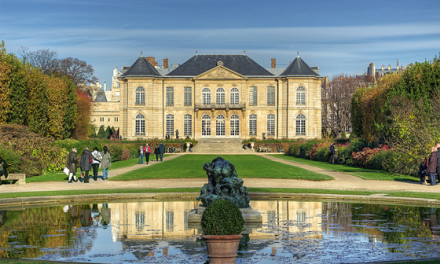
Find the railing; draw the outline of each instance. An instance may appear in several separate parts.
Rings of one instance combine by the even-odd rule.
[[[217,110],[230,109],[228,110],[236,109],[240,109],[245,110],[246,108],[246,103],[240,103],[238,104],[195,104],[195,110],[212,110],[212,109]]]

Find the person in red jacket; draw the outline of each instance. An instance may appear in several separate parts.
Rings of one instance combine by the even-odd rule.
[[[430,157],[429,155],[428,164],[428,168],[427,172],[429,176],[431,183],[429,184],[433,185],[436,185],[436,176],[437,158],[437,149],[436,147],[432,147]]]
[[[147,142],[144,148],[144,152],[146,163],[147,165],[149,162],[149,158],[151,151],[151,149],[148,143]]]

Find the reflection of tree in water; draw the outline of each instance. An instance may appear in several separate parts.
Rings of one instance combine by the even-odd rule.
[[[5,258],[38,258],[47,253],[41,251],[42,248],[51,251],[59,252],[59,248],[74,248],[73,252],[64,250],[62,254],[80,254],[80,252],[91,248],[93,239],[96,235],[94,231],[82,228],[90,225],[90,205],[75,205],[69,207],[69,211],[63,212],[63,206],[34,208],[28,208],[24,210],[8,211],[0,211],[0,248],[5,250],[0,250],[0,257]]]
[[[423,224],[423,212],[430,208],[426,208],[403,206],[377,205],[376,204],[365,204],[361,205],[353,205],[353,223],[360,226],[356,228],[361,232],[372,235],[383,237],[384,242],[393,243],[404,244],[408,242],[412,242],[414,238],[431,238],[431,232],[429,227]]]

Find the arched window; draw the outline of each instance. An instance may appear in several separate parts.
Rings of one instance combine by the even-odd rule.
[[[304,115],[303,114],[299,114],[296,118],[296,136],[305,136],[306,134],[306,119]]]
[[[174,137],[174,115],[168,114],[166,117],[166,135],[169,135],[170,137]]]
[[[257,115],[253,114],[252,113],[249,117],[249,136],[256,136],[257,134]]]
[[[239,104],[239,92],[238,88],[232,88],[230,94],[230,104],[234,105]]]
[[[225,117],[222,115],[218,115],[216,118],[216,136],[224,136],[225,134]]]
[[[140,114],[138,114],[135,119],[135,135],[145,135],[145,119],[144,115]]]
[[[216,104],[219,105],[224,105],[225,103],[225,90],[222,88],[218,88],[216,91]]]
[[[275,134],[275,115],[271,114],[267,115],[267,135],[270,136],[274,136]]]
[[[184,115],[184,136],[191,136],[192,134],[192,116],[187,114],[188,115]]]
[[[306,103],[306,92],[304,87],[301,86],[297,88],[296,93],[296,105],[305,105]]]
[[[137,89],[136,87],[136,92],[135,105],[145,105],[145,89],[142,87],[138,87]]]
[[[204,115],[202,118],[202,136],[210,136],[211,134],[211,117],[208,115]]]
[[[211,92],[209,88],[204,88],[202,91],[202,104],[205,105],[210,105],[211,103]]]
[[[234,115],[231,116],[230,121],[230,135],[233,136],[239,136],[239,130],[240,132],[239,125],[239,116],[234,114]]]

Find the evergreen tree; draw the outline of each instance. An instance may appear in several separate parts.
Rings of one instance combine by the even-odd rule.
[[[8,114],[10,110],[11,105],[9,99],[11,91],[10,84],[10,78],[11,66],[7,60],[7,55],[5,47],[4,40],[0,45],[0,123],[6,123]]]
[[[97,136],[98,138],[102,138],[103,139],[107,138],[107,134],[105,129],[103,125],[101,125],[98,131]]]
[[[21,62],[16,56],[12,54],[8,54],[7,59],[11,66],[12,66],[10,75],[11,79],[10,88],[11,86],[10,102],[11,106],[10,110],[8,114],[8,123],[14,123],[24,125],[28,125],[28,94],[29,94],[27,81],[28,79],[26,68],[28,68],[31,66]]]
[[[30,72],[28,84],[29,92],[29,98],[28,111],[29,123],[28,123],[30,131],[34,132],[43,136],[48,136],[48,116],[49,106],[48,85],[47,80],[44,75],[39,69],[31,69]]]

